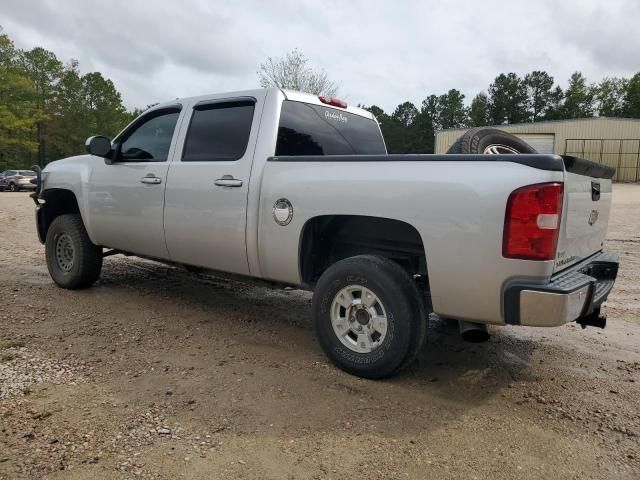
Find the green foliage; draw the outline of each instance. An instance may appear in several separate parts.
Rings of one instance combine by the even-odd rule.
[[[564,93],[561,87],[558,86],[550,92],[549,105],[546,112],[544,116],[544,120],[558,120],[563,119],[563,109]]]
[[[489,118],[491,123],[497,125],[515,123],[520,123],[526,121],[528,116],[527,107],[528,100],[527,95],[527,88],[523,80],[514,73],[507,74],[500,74],[489,87]]]
[[[623,115],[627,117],[640,118],[640,73],[636,73],[629,81],[627,85],[626,92],[624,93],[623,108]]]
[[[469,116],[468,127],[477,127],[489,125],[489,100],[486,94],[481,92],[473,98],[469,111]]]
[[[467,125],[468,111],[464,104],[464,100],[465,96],[459,91],[455,89],[451,89],[445,94],[438,97],[439,113],[438,123],[440,128],[444,129],[459,128]]]
[[[9,168],[26,168],[35,163],[43,165],[53,160],[83,152],[85,139],[95,133],[113,137],[129,122],[149,107],[128,112],[114,83],[98,72],[81,74],[76,59],[64,65],[54,53],[39,47],[26,51],[18,49],[0,29],[0,171]],[[640,72],[629,78],[606,78],[591,86],[579,71],[571,75],[566,91],[554,83],[554,78],[544,71],[533,71],[521,78],[514,73],[499,74],[484,93],[480,93],[472,99],[470,106],[465,106],[465,96],[454,88],[441,95],[429,94],[418,107],[410,102],[401,103],[390,115],[375,105],[368,108],[379,120],[389,153],[433,153],[435,131],[442,129],[588,117],[595,115],[640,118]],[[303,54],[295,50],[282,59],[270,59],[260,66],[259,75],[263,86],[276,84],[320,93],[333,94],[337,87],[324,72],[310,69]]]
[[[111,81],[105,78],[98,72],[80,74],[77,61],[73,60],[65,66],[54,53],[39,47],[26,51],[16,48],[7,35],[0,35],[0,171],[9,168],[26,168],[35,163],[42,165],[59,158],[83,152],[85,139],[94,134],[113,136],[131,120],[133,114],[128,112],[123,105],[121,96]]]
[[[527,100],[528,120],[534,122],[542,119],[551,106],[553,91],[554,78],[544,71],[533,71],[525,76],[523,82],[527,92]]]
[[[595,89],[595,100],[597,104],[597,108],[599,116],[618,117],[624,115],[624,96],[629,84],[628,79],[618,78],[607,78],[602,79]]]
[[[579,118],[592,117],[594,113],[594,97],[595,91],[594,87],[587,85],[585,77],[579,72],[574,72],[569,81],[569,85],[564,94],[564,100],[562,108],[563,119],[574,119]]]
[[[514,73],[499,74],[489,87],[488,94],[481,92],[473,98],[469,107],[464,106],[464,96],[458,90],[452,89],[444,95],[428,95],[422,103],[420,111],[416,113],[415,107],[410,101],[399,105],[390,117],[379,107],[368,108],[381,121],[383,134],[390,153],[433,153],[435,132],[440,129],[476,127],[481,126],[590,117],[594,115],[640,118],[640,72],[630,79],[618,78],[605,78],[596,85],[590,85],[579,71],[570,77],[566,91],[554,83],[554,78],[544,71],[533,71],[521,78]]]

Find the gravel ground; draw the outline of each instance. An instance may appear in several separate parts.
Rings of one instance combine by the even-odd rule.
[[[271,290],[132,258],[112,257],[106,259],[101,280],[87,291],[65,291],[54,286],[48,277],[33,225],[33,205],[26,193],[0,193],[0,474],[0,478],[234,478],[433,478],[444,479],[519,478],[640,478],[640,185],[616,185],[608,248],[621,254],[621,272],[606,309],[610,323],[604,331],[566,326],[554,329],[493,328],[491,341],[482,345],[465,344],[450,325],[432,317],[427,341],[416,365],[394,379],[372,382],[344,375],[326,361],[305,322],[310,316],[310,293],[293,290]]]

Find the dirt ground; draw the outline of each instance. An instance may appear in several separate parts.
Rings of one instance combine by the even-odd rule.
[[[33,205],[26,193],[0,193],[0,478],[226,478],[239,479],[262,478],[398,478],[472,479],[533,478],[640,478],[640,185],[615,185],[608,248],[620,253],[621,271],[606,308],[610,322],[604,331],[570,325],[550,330],[518,327],[492,328],[492,339],[483,345],[465,344],[451,325],[432,317],[425,347],[413,367],[389,381],[367,381],[347,375],[327,362],[306,322],[310,315],[310,293],[293,290],[271,290],[119,255],[106,259],[101,280],[88,291],[68,291],[57,288],[49,279],[34,228]]]

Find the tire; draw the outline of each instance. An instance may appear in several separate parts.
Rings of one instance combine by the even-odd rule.
[[[46,262],[50,276],[58,286],[67,289],[77,289],[88,288],[99,278],[103,261],[102,248],[93,244],[89,238],[81,218],[79,214],[64,214],[55,218],[47,231],[45,245]]]
[[[496,154],[534,154],[538,152],[525,142],[515,136],[503,131],[493,128],[479,127],[468,130],[448,149],[447,154],[483,154],[487,153]]]
[[[20,190],[19,186],[13,183],[10,183],[9,188],[10,191],[13,192],[18,192]]]
[[[323,351],[338,368],[357,376],[372,379],[388,377],[411,363],[423,345],[427,324],[424,306],[414,280],[396,263],[383,257],[364,255],[347,258],[335,263],[324,272],[317,283],[312,304],[314,328]],[[386,318],[384,336],[377,330],[370,335],[360,333],[368,338],[368,348],[361,349],[357,329],[362,328],[362,332],[372,331],[375,321],[371,311]],[[360,296],[366,295],[369,300],[375,298],[373,305],[367,308],[358,303],[357,288],[361,289]],[[363,317],[369,314],[369,323],[365,324],[358,319],[360,310],[367,310]],[[346,334],[339,335],[333,323],[337,323]],[[349,307],[341,306],[338,301],[341,297]],[[340,323],[340,318],[346,319]]]

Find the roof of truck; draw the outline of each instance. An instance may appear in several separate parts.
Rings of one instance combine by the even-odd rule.
[[[307,93],[292,90],[282,89],[275,87],[265,89],[256,89],[239,91],[214,93],[203,95],[188,97],[178,98],[177,99],[159,103],[148,110],[154,110],[160,108],[165,108],[174,105],[177,103],[209,100],[214,96],[222,99],[227,98],[248,97],[255,96],[266,91],[279,91],[284,95],[285,99],[318,105],[323,107],[335,109],[339,111],[344,111],[371,119],[375,119],[372,113],[362,108],[355,106],[349,105],[345,108],[337,107],[320,102],[319,96]]]

